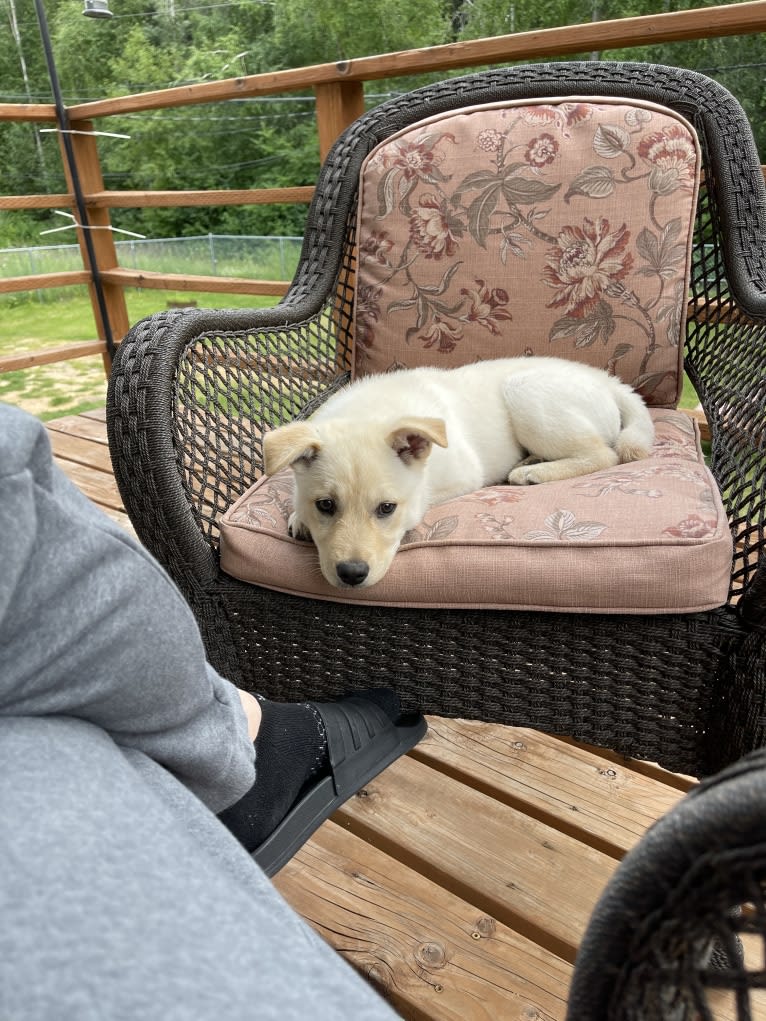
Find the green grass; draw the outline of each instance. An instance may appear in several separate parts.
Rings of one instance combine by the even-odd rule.
[[[691,409],[696,408],[699,404],[699,399],[697,394],[688,378],[684,374],[684,382],[682,394],[677,407],[684,409]]]
[[[0,400],[21,407],[44,420],[75,414],[103,406],[106,392],[106,379],[101,359],[80,359],[70,362],[42,366],[22,371],[0,374]]]
[[[24,301],[3,301],[0,297],[0,312],[3,328],[0,338],[0,355],[16,354],[96,338],[95,324],[88,295],[82,288],[66,288],[56,300],[40,302],[31,297]],[[165,309],[170,301],[194,303],[201,307],[262,307],[274,303],[277,299],[238,295],[127,289],[126,298],[130,322],[135,322],[147,315]]]
[[[101,356],[89,356],[65,362],[58,362],[0,374],[0,400],[23,408],[45,421],[102,407],[105,399],[106,377]],[[3,326],[0,336],[0,356],[35,352],[78,342],[96,340],[96,331],[89,296],[80,288],[70,288],[54,300],[39,301],[35,299],[0,301],[0,316]],[[126,295],[129,319],[133,322],[166,308],[169,302],[195,302],[200,307],[267,307],[278,299],[239,295],[139,290],[127,290]]]

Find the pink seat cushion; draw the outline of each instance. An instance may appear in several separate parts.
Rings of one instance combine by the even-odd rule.
[[[494,486],[432,507],[419,527],[408,534],[384,579],[370,588],[337,590],[320,575],[314,545],[289,538],[286,524],[291,511],[292,481],[289,471],[259,481],[228,510],[221,520],[221,567],[236,578],[280,591],[341,602],[415,607],[532,609],[565,611],[651,613],[697,611],[721,605],[727,600],[732,558],[731,536],[717,487],[703,460],[696,423],[681,411],[654,409],[656,443],[650,458],[566,481],[530,487]]]

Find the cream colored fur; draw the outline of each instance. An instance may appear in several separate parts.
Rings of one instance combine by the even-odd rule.
[[[384,576],[405,533],[420,523],[429,505],[494,484],[530,485],[578,476],[646,456],[653,445],[654,429],[644,402],[630,387],[598,369],[556,358],[533,357],[478,362],[455,369],[422,368],[363,378],[329,399],[308,421],[291,423],[266,434],[264,441],[265,469],[268,475],[290,465],[295,477],[295,509],[290,521],[291,534],[315,542],[323,575],[333,586],[372,586]]]

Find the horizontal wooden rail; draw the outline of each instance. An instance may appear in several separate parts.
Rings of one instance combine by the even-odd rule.
[[[217,276],[171,274],[121,268],[101,270],[101,277],[104,282],[124,287],[137,287],[151,289],[186,291],[202,291],[208,293],[223,293],[280,296],[286,293],[290,283],[282,281],[270,281]]]
[[[292,203],[310,203],[315,190],[313,185],[282,188],[236,190],[182,191],[104,191],[86,196],[86,204],[91,207],[104,208],[128,208],[236,205]]]
[[[104,355],[106,351],[106,342],[99,340],[73,343],[49,349],[31,352],[22,352],[15,355],[0,357],[0,373],[26,369],[46,364],[72,360],[77,358],[98,355]]]
[[[103,191],[85,195],[86,205],[90,208],[152,208],[221,206],[287,203],[310,203],[315,190],[314,186],[298,186],[286,188],[239,190],[137,191]],[[0,210],[70,207],[74,202],[72,194],[62,194],[15,196],[0,196]],[[766,164],[760,167],[766,181]]]
[[[54,104],[12,104],[0,103],[0,121],[33,122],[56,123],[56,112]]]
[[[203,206],[218,205],[222,206],[291,203],[310,203],[315,189],[312,185],[269,189],[161,191],[101,191],[85,195],[86,205],[91,208],[129,208]],[[46,195],[12,195],[0,196],[0,210],[42,209],[46,208],[71,207],[74,201],[73,196],[68,193]]]
[[[103,356],[107,350],[104,340],[92,340],[73,343],[40,351],[26,352],[8,356],[0,356],[0,373],[23,370],[38,366],[76,359],[82,357]],[[709,439],[709,431],[704,420],[704,414],[700,413],[696,415],[703,430],[703,438]],[[150,279],[146,281],[145,287],[160,286],[160,281],[169,278],[157,276],[156,282],[149,274]],[[196,280],[210,284],[217,279],[200,277]],[[725,316],[717,315],[715,321],[725,320]],[[235,283],[251,284],[251,281],[235,281]],[[273,285],[285,289],[286,284]],[[108,271],[109,276],[119,271]],[[120,270],[120,275],[128,272]],[[185,289],[179,286],[174,289]],[[690,305],[690,315],[692,310]]]
[[[0,196],[0,210],[42,209],[46,208],[69,207],[73,205],[73,197],[67,193],[62,194],[10,196]]]
[[[91,273],[85,269],[77,271],[50,273],[8,278],[0,278],[0,293],[7,293],[70,286],[91,283]]]
[[[331,82],[366,81],[492,64],[584,53],[591,51],[759,32],[766,30],[766,0],[742,3],[552,28],[367,57],[352,60],[188,85],[81,104],[70,108],[70,116],[75,120],[211,102],[292,91]]]

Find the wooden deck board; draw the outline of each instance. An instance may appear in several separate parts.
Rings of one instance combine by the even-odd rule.
[[[276,878],[276,886],[317,931],[382,991],[405,1017],[468,1021],[505,1018],[564,1018],[564,995],[570,981],[571,966],[426,877],[330,822],[310,841]]]
[[[336,814],[342,823],[372,843],[508,925],[571,963],[594,903],[615,867],[614,859],[442,773],[435,771],[408,756],[394,763],[383,776],[368,786],[366,796],[354,798]]]
[[[465,721],[434,720],[428,737],[413,753],[419,760],[446,771],[455,778],[614,857],[621,857],[658,817],[670,809],[681,798],[681,792],[661,781],[644,775],[618,759],[607,761],[595,752],[531,730]]]
[[[109,453],[104,409],[48,421],[46,425],[55,461],[75,485],[109,517],[135,538],[135,532],[125,511],[113,474]]]
[[[275,879],[284,896],[333,947],[385,994],[404,1018],[414,1021],[564,1020],[574,955],[592,909],[617,862],[655,820],[673,806],[692,782],[647,764],[627,762],[615,755],[522,728],[431,718],[428,738],[348,802],[315,835]],[[114,520],[133,533],[111,472],[103,410],[48,422],[55,460],[76,485]],[[727,1021],[737,1014],[725,997],[716,1007],[716,1019]],[[755,996],[754,1019],[766,1021],[766,992]]]

